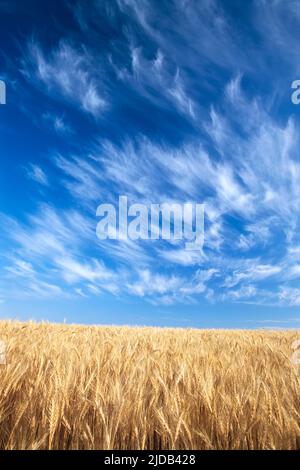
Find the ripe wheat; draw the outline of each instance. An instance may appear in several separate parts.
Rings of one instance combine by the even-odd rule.
[[[113,327],[94,327],[25,323],[0,321],[0,339],[6,343],[6,364],[0,365],[0,449],[300,449],[300,367],[291,363],[291,344],[300,334],[294,331],[235,331]]]

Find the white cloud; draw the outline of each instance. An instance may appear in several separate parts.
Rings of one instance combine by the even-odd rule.
[[[26,169],[26,173],[29,178],[42,185],[47,186],[48,186],[48,179],[45,173],[40,166],[39,166],[35,164],[30,164]]]
[[[38,84],[44,85],[45,91],[53,97],[64,98],[75,105],[79,106],[83,111],[96,117],[100,115],[107,108],[108,104],[107,100],[104,96],[104,91],[100,92],[99,87],[99,76],[94,68],[92,64],[91,59],[85,49],[78,50],[65,40],[61,40],[57,48],[50,53],[45,55],[41,48],[37,43],[31,42],[28,46],[28,53],[23,62],[23,71],[26,77],[31,81],[35,80]]]
[[[67,123],[65,118],[61,115],[55,115],[57,114],[47,112],[43,114],[43,118],[46,123],[50,124],[54,131],[59,134],[63,135],[63,136],[72,134],[73,132],[71,126]]]
[[[11,261],[12,265],[5,267],[6,271],[7,271],[14,276],[20,276],[29,278],[35,275],[35,272],[33,267],[31,263],[28,262],[21,259],[12,259]]]
[[[139,280],[132,284],[128,284],[129,292],[141,297],[155,295],[164,295],[170,292],[176,291],[181,284],[181,279],[175,276],[170,277],[159,274],[153,274],[148,270],[144,270],[139,272]]]
[[[123,64],[119,65],[115,63],[113,58],[110,57],[111,64],[118,78],[127,84],[131,86],[134,91],[153,103],[157,106],[167,109],[170,104],[180,113],[193,121],[197,118],[197,106],[193,99],[188,95],[188,84],[184,78],[182,70],[171,62],[169,57],[165,57],[158,47],[156,55],[149,59],[144,57],[142,47],[133,46],[131,38],[129,38],[129,47],[131,59],[130,67],[126,68]]]
[[[114,277],[111,271],[110,271],[104,266],[103,262],[96,260],[91,259],[88,263],[81,263],[75,259],[68,257],[70,258],[59,258],[55,259],[55,263],[57,267],[61,268],[61,272],[66,281],[71,283],[75,283],[82,280],[88,281],[94,283],[98,281],[103,281],[110,280]]]
[[[280,266],[264,265],[259,265],[256,259],[255,261],[251,261],[249,268],[244,271],[239,271],[241,270],[234,271],[232,276],[228,276],[225,280],[224,285],[226,287],[233,287],[238,284],[242,281],[258,281],[266,279],[280,273],[282,269]]]
[[[183,266],[187,266],[198,265],[207,261],[207,258],[203,252],[204,251],[188,251],[184,248],[180,248],[176,250],[171,249],[167,250],[159,250],[158,252],[160,256],[169,262],[172,263],[178,264]]]
[[[218,271],[214,269],[206,270],[198,270],[192,278],[188,278],[183,276],[169,275],[154,273],[147,269],[138,272],[138,280],[132,283],[127,283],[128,292],[142,298],[144,298],[152,303],[169,305],[180,302],[192,302],[194,296],[201,295],[208,293],[207,283]]]
[[[54,284],[49,283],[39,280],[35,282],[30,282],[26,285],[25,290],[25,295],[32,297],[32,296],[40,298],[48,298],[59,297],[64,296],[64,293],[62,289],[58,286]]]
[[[282,303],[287,304],[291,306],[300,306],[300,289],[298,288],[286,287],[282,287],[280,290],[279,295],[279,299]]]
[[[234,301],[238,301],[247,299],[256,298],[258,292],[256,287],[252,285],[243,285],[241,288],[227,292],[224,296],[225,299],[230,299]]]

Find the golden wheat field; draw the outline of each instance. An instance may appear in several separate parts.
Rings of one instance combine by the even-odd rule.
[[[300,449],[300,367],[291,363],[291,342],[300,337],[300,332],[172,329],[116,327],[90,327],[1,321],[0,326],[0,338],[6,345],[6,364],[0,365],[0,449],[202,449]]]

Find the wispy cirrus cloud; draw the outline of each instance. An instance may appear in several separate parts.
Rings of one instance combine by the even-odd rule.
[[[56,133],[61,135],[64,136],[68,135],[73,134],[73,130],[69,123],[67,121],[64,116],[55,114],[54,113],[46,112],[42,116],[45,123],[51,127]]]
[[[23,73],[30,82],[35,84],[52,97],[58,99],[66,99],[69,103],[78,107],[83,111],[95,117],[99,116],[107,108],[108,104],[103,87],[100,92],[99,79],[99,75],[93,66],[91,58],[85,49],[78,49],[65,40],[61,40],[58,47],[49,52],[45,53],[37,42],[33,40],[28,43],[27,53],[22,62]]]
[[[41,167],[37,165],[33,164],[30,164],[26,169],[26,173],[29,178],[38,183],[45,186],[48,186],[48,179],[45,173]]]

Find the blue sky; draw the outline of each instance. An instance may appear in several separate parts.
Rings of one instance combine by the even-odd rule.
[[[0,144],[1,166],[0,216],[1,224],[0,249],[0,317],[90,323],[243,328],[296,327],[300,326],[300,183],[299,130],[300,108],[291,102],[291,83],[300,78],[300,4],[298,0],[96,0],[88,2],[64,1],[41,2],[36,0],[0,1],[0,77],[7,86],[7,105],[0,105]],[[202,251],[187,252],[182,242],[99,240],[96,235],[98,205],[105,202],[116,203],[120,195],[126,195],[131,203],[192,202],[205,203],[205,243]]]

